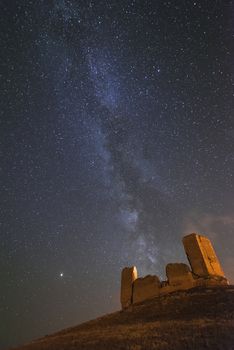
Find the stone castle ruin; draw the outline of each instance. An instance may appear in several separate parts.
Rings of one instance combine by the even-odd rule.
[[[167,281],[162,281],[156,276],[149,275],[142,278],[137,278],[137,270],[135,266],[131,267],[126,267],[122,270],[121,281],[121,299],[122,309],[126,309],[133,304],[158,296],[177,291],[186,290],[196,287],[203,287],[224,286],[229,284],[225,276],[210,240],[206,237],[195,233],[183,237],[183,244],[190,266],[183,263],[169,263],[166,267],[166,271]]]

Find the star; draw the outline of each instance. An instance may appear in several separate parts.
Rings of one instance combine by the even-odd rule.
[[[215,238],[214,245],[220,248],[218,254],[228,278],[232,280],[233,270],[234,181],[233,54],[232,46],[234,1],[201,1],[145,1],[125,0],[85,1],[65,0],[41,1],[4,1],[1,29],[3,36],[4,65],[1,74],[3,85],[2,113],[0,135],[3,157],[1,175],[0,197],[3,201],[0,224],[2,230],[0,247],[1,285],[1,307],[4,311],[4,328],[0,329],[1,349],[10,348],[20,343],[71,325],[119,308],[118,297],[107,303],[108,295],[118,295],[119,275],[122,267],[136,265],[140,275],[154,274],[165,275],[165,263],[185,259],[181,254],[181,236],[195,231]],[[35,301],[44,307],[37,329],[26,320],[35,318]],[[23,293],[8,293],[27,283],[27,299]],[[22,314],[22,327],[18,327],[18,319],[14,313]],[[58,293],[50,293],[59,286]],[[63,316],[62,320],[57,316],[61,311]]]

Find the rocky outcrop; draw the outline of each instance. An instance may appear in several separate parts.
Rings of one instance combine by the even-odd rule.
[[[187,265],[182,263],[169,263],[166,268],[167,281],[160,281],[157,276],[147,276],[143,278],[137,278],[137,271],[136,267],[124,268],[122,272],[121,287],[121,302],[123,310],[131,305],[160,295],[164,295],[172,292],[186,290],[198,287],[209,287],[226,286],[228,283],[213,247],[210,241],[207,237],[193,233],[182,238],[186,254],[188,258],[191,268]]]

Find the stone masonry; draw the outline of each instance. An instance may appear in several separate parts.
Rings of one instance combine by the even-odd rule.
[[[137,278],[137,270],[135,266],[131,267],[126,267],[122,270],[121,281],[121,301],[122,307],[123,309],[128,307],[132,304],[133,294],[133,283]]]
[[[131,267],[127,267],[122,270],[121,283],[121,299],[122,309],[126,309],[131,305],[158,296],[181,290],[185,290],[197,287],[205,287],[224,286],[229,284],[225,276],[219,261],[210,240],[206,237],[195,233],[183,237],[183,243],[187,257],[191,267],[183,263],[169,263],[166,267],[166,271],[167,281],[160,281],[158,277],[149,275],[143,278],[137,278],[137,270],[135,266]]]
[[[160,286],[161,286],[159,278],[156,276],[152,276],[148,275],[147,277],[141,278],[136,279],[133,284],[133,303],[141,302],[142,301],[159,295],[160,290]]]
[[[185,251],[191,266],[194,274],[201,277],[212,276],[217,276],[224,277],[224,273],[222,269],[213,247],[210,241],[207,237],[193,233],[184,237],[183,240]]]
[[[181,263],[171,263],[166,266],[166,275],[168,279],[168,285],[173,286],[188,285],[188,287],[191,287],[193,283],[193,276],[191,271],[188,265]]]

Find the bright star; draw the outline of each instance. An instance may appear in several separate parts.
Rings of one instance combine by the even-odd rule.
[[[64,275],[62,271],[60,274],[60,277],[63,277]]]

